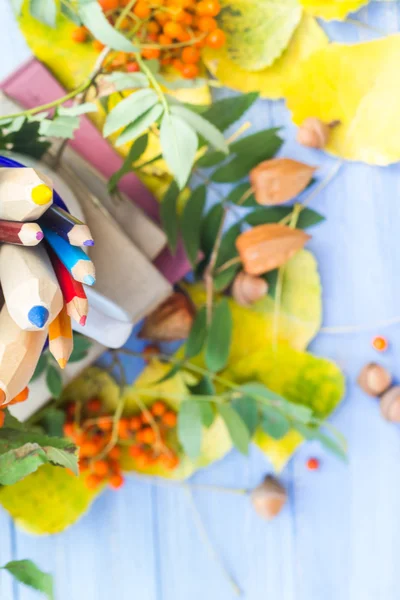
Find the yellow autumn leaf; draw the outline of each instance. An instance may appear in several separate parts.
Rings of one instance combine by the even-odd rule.
[[[307,13],[316,17],[320,17],[327,20],[343,20],[349,13],[357,10],[369,2],[369,0],[300,0],[300,2]]]
[[[203,49],[203,58],[211,73],[224,85],[242,92],[258,91],[262,97],[276,99],[284,96],[284,85],[287,80],[291,80],[296,74],[302,61],[308,58],[315,51],[328,45],[329,41],[326,35],[314,18],[304,15],[288,46],[280,58],[275,61],[271,66],[257,72],[249,72],[235,64],[229,57],[226,48],[215,50],[208,48]]]
[[[120,396],[120,388],[114,379],[105,371],[97,367],[90,367],[81,373],[81,375],[70,382],[63,390],[60,400],[60,404],[67,404],[73,402],[84,403],[93,398],[98,398],[106,410],[110,411],[114,411]]]
[[[339,125],[333,129],[326,150],[345,159],[361,161],[371,164],[386,165],[400,160],[399,112],[400,90],[398,84],[398,67],[400,60],[400,33],[382,39],[353,45],[333,44],[313,54],[311,58],[299,66],[296,76],[286,83],[285,93],[288,107],[292,113],[294,122],[299,125],[306,117],[316,117],[325,122],[340,121]]]

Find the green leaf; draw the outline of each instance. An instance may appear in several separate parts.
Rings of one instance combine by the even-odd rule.
[[[216,395],[216,392],[214,384],[210,376],[205,374],[196,384],[187,386],[193,395],[212,396]]]
[[[221,203],[217,203],[209,210],[203,218],[201,225],[200,242],[201,249],[207,258],[209,257],[213,249],[216,237],[219,230],[224,213],[224,209]]]
[[[245,423],[238,413],[228,404],[217,404],[217,409],[225,424],[234,445],[240,452],[246,455],[248,454],[248,449],[250,441],[250,433]]]
[[[275,128],[258,132],[241,139],[231,144],[230,148],[231,154],[235,155],[225,164],[215,170],[211,176],[211,180],[219,183],[234,182],[239,180],[248,175],[249,171],[261,162],[272,158],[278,151],[282,144],[282,140],[276,133],[278,130]]]
[[[54,600],[54,589],[52,576],[42,571],[30,560],[18,560],[9,562],[3,567],[1,569],[6,570],[18,581],[31,588],[46,595],[49,600]]]
[[[125,175],[133,171],[132,163],[136,162],[145,151],[147,147],[148,141],[148,135],[146,134],[136,139],[132,145],[127,155],[121,168],[113,174],[108,182],[108,187],[109,193],[113,193],[115,190],[121,178]]]
[[[55,437],[50,437],[34,431],[19,430],[3,428],[0,431],[0,485],[12,485],[35,471],[43,464],[50,463],[62,466],[68,466],[74,473],[78,475],[78,457],[77,448],[71,441]]]
[[[231,405],[234,410],[238,413],[244,423],[245,423],[251,437],[252,437],[258,425],[259,419],[257,404],[256,400],[250,396],[239,396],[241,397],[235,398],[231,401]]]
[[[219,163],[226,159],[226,153],[219,151],[210,151],[203,156],[198,159],[195,165],[200,168],[208,168],[214,166]]]
[[[123,100],[119,102],[107,116],[103,130],[104,137],[107,137],[120,129],[127,126],[133,122],[155,105],[158,103],[158,97],[152,89],[143,89],[133,93]]]
[[[223,271],[214,276],[214,288],[216,292],[221,292],[225,290],[232,282],[240,268],[240,264],[236,264],[229,267]]]
[[[47,435],[54,437],[63,437],[63,427],[65,423],[66,417],[65,411],[60,409],[53,406],[49,406],[43,414],[40,420],[40,423],[43,427]]]
[[[123,91],[128,89],[147,88],[149,87],[149,82],[148,78],[145,74],[141,73],[127,73],[116,71],[103,77],[105,82],[113,84],[116,91]]]
[[[271,436],[274,439],[278,440],[282,438],[289,432],[290,428],[290,423],[286,417],[280,412],[274,408],[263,405],[262,410],[262,415],[261,426],[264,432]]]
[[[178,438],[185,452],[190,458],[195,459],[200,455],[202,434],[202,417],[199,405],[199,403],[191,400],[184,400],[179,407],[178,422]]]
[[[79,117],[67,116],[55,116],[54,119],[44,119],[40,121],[39,130],[39,134],[46,137],[57,137],[67,139],[73,139],[75,130],[79,128],[80,124]]]
[[[246,182],[238,185],[230,192],[226,199],[228,202],[245,207],[251,207],[258,206],[255,200],[254,193],[247,197],[245,201],[242,201],[242,198],[248,193],[251,188],[250,184]]]
[[[268,388],[263,383],[257,382],[249,382],[240,386],[240,390],[242,393],[250,395],[259,400],[268,400],[271,404],[271,409],[274,406],[286,414],[290,418],[305,423],[309,422],[313,415],[312,409],[302,404],[296,404],[288,401],[280,395]],[[263,408],[266,406],[263,403]]]
[[[227,363],[229,355],[232,333],[232,318],[230,308],[228,302],[224,298],[218,305],[214,307],[211,323],[209,329],[206,347],[205,359],[207,367],[210,371],[215,372],[219,371],[225,367]]]
[[[207,429],[211,427],[215,420],[216,415],[212,403],[208,401],[203,400],[198,402],[201,414],[202,422],[203,426],[207,428]]]
[[[74,363],[79,362],[83,360],[87,357],[88,353],[88,351],[79,351],[74,349],[72,352],[70,357],[68,361],[70,363]]]
[[[279,269],[275,269],[271,271],[262,276],[267,282],[268,284],[268,293],[271,297],[271,298],[275,299],[276,288],[279,274]]]
[[[206,199],[206,189],[204,185],[201,185],[193,191],[184,208],[181,219],[181,227],[183,242],[187,256],[193,267],[196,264],[198,256],[200,244],[201,221]]]
[[[169,246],[172,253],[175,254],[178,237],[179,223],[177,213],[177,202],[179,191],[175,181],[173,181],[163,198],[160,207],[160,216],[162,225],[167,237]]]
[[[117,139],[115,144],[117,147],[139,137],[143,133],[155,122],[160,118],[164,111],[164,107],[160,104],[156,104],[127,127],[121,135]]]
[[[85,103],[67,107],[62,105],[58,110],[58,114],[64,116],[79,116],[93,112],[97,112],[97,107],[95,103],[91,102],[85,102]]]
[[[237,238],[241,232],[241,223],[237,223],[230,227],[224,234],[222,238],[220,246],[216,263],[217,268],[221,266],[230,260],[238,256],[237,248],[235,243]]]
[[[78,0],[79,15],[83,23],[89,30],[93,34],[94,38],[100,41],[107,46],[114,50],[125,52],[137,52],[138,48],[134,45],[120,33],[114,29],[107,19],[100,6],[96,0]],[[40,2],[43,0],[36,0]]]
[[[289,206],[290,207],[283,207],[259,208],[246,216],[244,220],[249,224],[253,226],[263,224],[278,222],[293,212],[293,207]],[[302,229],[324,222],[325,218],[317,212],[309,208],[305,208],[300,213],[296,227]]]
[[[16,16],[19,16],[21,12],[22,7],[24,0],[11,0],[11,5]]]
[[[87,351],[92,347],[93,343],[93,341],[89,338],[81,334],[74,332],[73,336],[73,340],[74,348],[77,352],[82,352]]]
[[[79,16],[70,6],[63,3],[61,3],[60,10],[61,10],[61,14],[78,26],[82,26],[82,22]]]
[[[202,113],[203,117],[216,126],[220,131],[224,131],[242,117],[244,113],[248,110],[257,99],[259,95],[258,92],[252,92],[245,94],[241,94],[220,100],[212,103],[210,107]]]
[[[305,439],[310,440],[314,440],[318,441],[328,450],[347,463],[348,458],[347,453],[347,448],[331,437],[326,435],[316,428],[306,426],[299,423],[295,424],[295,428]]]
[[[215,126],[200,115],[180,105],[171,107],[171,113],[181,118],[193,129],[200,135],[212,146],[216,149],[228,154],[229,150],[223,134]]]
[[[46,368],[48,364],[49,355],[48,352],[44,352],[40,357],[37,364],[33,375],[31,379],[31,383],[32,382],[39,378],[42,374]]]
[[[25,121],[20,130],[6,134],[0,135],[0,148],[11,150],[16,153],[20,153],[40,159],[49,148],[51,146],[51,142],[41,140],[39,132],[40,124],[41,123]]]
[[[158,380],[156,382],[157,385],[165,382],[173,378],[180,371],[182,367],[182,363],[178,363],[174,365],[173,365],[167,373],[162,377]]]
[[[157,74],[156,80],[167,88],[171,90],[190,89],[197,89],[206,85],[207,85],[207,80],[202,78],[197,78],[189,80],[184,79],[180,78],[172,79],[168,79],[161,75]]]
[[[179,117],[175,115],[165,114],[161,122],[160,135],[160,140],[163,156],[172,174],[176,180],[180,189],[183,189],[190,175],[198,146],[198,142],[197,135],[189,125]]]
[[[61,394],[63,385],[62,380],[61,374],[57,368],[50,364],[48,367],[46,375],[46,381],[48,388],[50,392],[54,398],[58,398]]]
[[[207,334],[206,312],[206,308],[203,307],[198,310],[185,346],[185,358],[192,358],[200,353],[204,346]]]
[[[287,46],[302,16],[302,8],[298,0],[279,0],[278,7],[275,0],[221,0],[222,10],[218,17],[219,25],[225,32],[227,36],[227,51],[230,58],[239,66],[247,71],[260,71],[270,66],[280,56]]]
[[[57,10],[55,0],[29,0],[29,11],[32,16],[33,17],[43,23],[53,28],[55,27],[56,23],[56,16]]]

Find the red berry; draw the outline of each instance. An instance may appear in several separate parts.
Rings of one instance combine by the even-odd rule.
[[[317,458],[313,457],[307,460],[307,466],[308,470],[314,471],[319,469],[320,463],[320,462]]]
[[[388,341],[385,337],[381,336],[377,336],[373,338],[372,344],[375,350],[382,352],[386,351],[388,347]]]

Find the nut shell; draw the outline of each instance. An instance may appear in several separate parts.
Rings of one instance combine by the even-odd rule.
[[[249,307],[267,294],[268,290],[268,283],[263,278],[250,275],[242,271],[236,277],[232,286],[232,296],[238,304],[245,307]]]
[[[266,476],[263,482],[252,491],[251,496],[251,500],[254,508],[258,515],[267,520],[272,520],[280,513],[287,499],[287,494],[285,489],[276,478],[270,476]]]
[[[330,134],[330,126],[319,119],[314,117],[306,118],[299,128],[297,134],[297,140],[301,145],[313,148],[320,149],[324,148],[328,142]]]
[[[396,423],[400,423],[400,386],[394,386],[387,391],[383,394],[380,401],[380,405],[381,415],[388,421]]]
[[[175,292],[160,305],[157,309],[147,316],[139,335],[140,338],[157,342],[168,341],[173,341],[187,338],[191,329],[196,311],[191,299],[181,292]]]
[[[362,390],[371,396],[380,396],[389,388],[392,382],[392,376],[386,368],[376,363],[369,363],[364,366],[359,375],[357,381]]]
[[[312,178],[315,168],[306,164],[287,158],[278,158],[264,161],[251,170],[249,175],[251,184],[254,191],[256,202],[262,205],[278,205],[289,201],[294,198],[307,187]]]

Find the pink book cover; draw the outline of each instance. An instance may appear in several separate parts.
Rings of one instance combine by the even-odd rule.
[[[0,84],[0,89],[8,96],[24,107],[29,109],[52,101],[64,95],[65,91],[48,70],[36,59],[31,59]],[[91,164],[104,176],[108,178],[123,165],[123,160],[105,139],[87,117],[81,117],[81,126],[75,133],[74,139],[69,142],[72,148]],[[134,173],[130,173],[123,177],[119,184],[119,188],[123,192],[141,207],[154,221],[159,221],[159,210],[157,201],[150,192]],[[190,269],[181,244],[179,244],[175,257],[166,249],[158,256],[154,263],[168,280],[173,284],[184,276]]]

